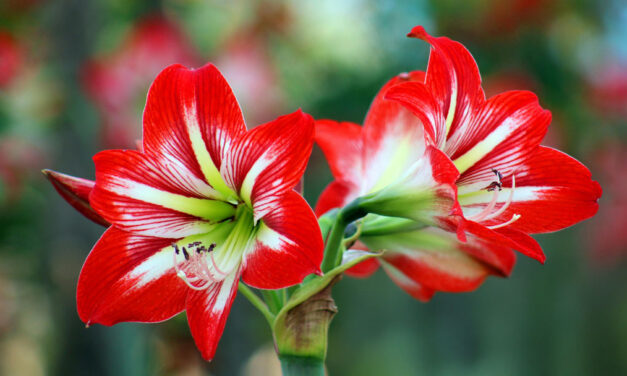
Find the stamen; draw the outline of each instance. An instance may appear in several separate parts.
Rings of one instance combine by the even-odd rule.
[[[188,287],[195,290],[205,290],[214,283],[220,281],[228,275],[218,268],[212,252],[217,245],[213,242],[208,249],[199,241],[188,243],[189,252],[186,247],[180,247],[175,243],[171,244],[174,249],[173,258],[174,268],[177,276],[183,280]],[[176,256],[182,253],[186,261],[179,263]],[[210,253],[212,268],[208,265],[207,253]]]
[[[484,209],[480,213],[468,218],[471,220],[476,222],[489,220],[497,217],[503,214],[508,208],[513,201],[514,192],[516,187],[515,172],[512,173],[512,185],[507,199],[499,209],[491,213],[495,206],[498,199],[498,193],[502,188],[502,176],[500,172],[493,168],[492,171],[496,176],[498,180],[491,183],[486,189],[489,191],[495,191],[492,199]],[[504,227],[518,220],[522,216],[519,214],[513,214],[511,219],[503,223],[486,227],[490,229],[496,229]],[[497,186],[499,190],[496,190]]]
[[[495,189],[493,195],[492,199],[484,209],[479,213],[473,216],[468,218],[469,219],[476,222],[482,221],[485,217],[489,215],[490,213],[494,208],[498,199],[499,191]]]
[[[501,208],[500,208],[495,212],[485,217],[484,220],[488,220],[496,217],[500,215],[505,212],[506,209],[508,208],[512,201],[516,185],[515,180],[515,176],[516,175],[512,174],[512,186],[510,190],[510,193],[507,200]]]
[[[501,228],[510,224],[518,220],[518,219],[522,216],[518,214],[514,214],[510,220],[504,223],[503,223],[496,225],[490,226],[486,226],[487,228],[492,229],[496,229]]]

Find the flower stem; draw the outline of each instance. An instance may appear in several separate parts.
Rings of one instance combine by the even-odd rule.
[[[279,356],[283,376],[324,376],[325,374],[324,362],[320,359],[311,357],[312,358],[293,356]]]
[[[341,263],[342,251],[342,242],[344,238],[344,233],[347,225],[356,220],[364,216],[368,213],[360,207],[361,202],[360,199],[356,199],[340,210],[335,219],[326,242],[324,252],[324,258],[322,264],[322,271],[326,273],[334,268]]]
[[[266,319],[272,328],[275,317],[269,310],[267,305],[263,302],[261,298],[256,294],[247,286],[243,282],[239,282],[238,287],[238,291],[248,299],[254,307],[258,309],[263,315]]]

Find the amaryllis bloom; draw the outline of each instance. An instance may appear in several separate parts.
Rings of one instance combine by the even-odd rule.
[[[95,183],[62,175],[49,176],[62,184],[58,188],[64,197],[76,197],[73,205],[83,212],[85,191],[89,191],[89,206],[111,225],[89,254],[79,277],[77,296],[78,314],[85,323],[111,325],[124,321],[159,322],[185,310],[193,337],[204,358],[209,360],[213,357],[240,280],[251,286],[262,289],[275,289],[297,284],[308,274],[319,273],[322,256],[322,239],[315,215],[303,198],[292,189],[302,176],[312,147],[314,127],[310,116],[299,111],[247,131],[239,106],[226,81],[212,64],[193,71],[180,65],[172,65],[159,74],[149,91],[143,119],[143,150],[111,150],[98,153],[94,158],[96,170]]]
[[[372,176],[381,177],[380,184],[389,184],[408,173],[425,148],[435,155],[434,148],[446,155],[432,171],[444,171],[453,179],[458,201],[448,217],[438,216],[431,223],[416,216],[381,212],[377,214],[400,216],[414,220],[381,217],[364,219],[361,240],[369,249],[387,249],[381,260],[392,278],[415,297],[426,300],[436,291],[468,291],[477,287],[488,274],[508,275],[516,261],[512,249],[543,262],[545,258],[539,245],[527,234],[560,230],[596,213],[601,192],[599,184],[591,180],[589,171],[574,159],[558,151],[539,145],[550,122],[550,113],[542,109],[534,93],[523,91],[509,91],[486,100],[475,60],[462,45],[447,38],[432,38],[419,26],[409,35],[427,40],[433,46],[427,71],[400,75],[385,86],[372,104],[363,128],[351,123],[317,122],[316,141],[324,151],[336,180],[323,193],[317,207],[318,215],[366,194],[372,186]],[[361,271],[372,271],[372,267],[362,266]],[[420,209],[404,204],[408,211]]]
[[[546,133],[551,119],[550,112],[541,108],[535,95],[527,91],[508,91],[486,99],[482,88],[478,67],[469,52],[459,43],[444,37],[433,38],[419,25],[408,36],[423,39],[432,45],[430,58],[424,81],[404,83],[388,91],[386,98],[398,101],[420,118],[430,142],[449,156],[461,174],[457,182],[458,196],[465,218],[473,223],[513,238],[525,233],[542,233],[560,230],[594,215],[598,209],[597,201],[601,195],[601,189],[586,167],[571,157],[557,150],[539,145]],[[528,255],[543,261],[544,255],[528,253]]]
[[[176,25],[160,16],[151,16],[137,23],[119,47],[108,55],[95,57],[84,66],[82,76],[85,89],[101,115],[104,145],[110,147],[132,147],[141,136],[141,126],[140,128],[141,110],[140,105],[145,97],[146,90],[159,72],[166,66],[176,63],[187,65],[193,65],[199,60],[196,53],[183,33]]]

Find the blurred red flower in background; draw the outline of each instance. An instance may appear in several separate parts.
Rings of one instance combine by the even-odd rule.
[[[605,117],[610,117],[627,118],[627,63],[621,63],[617,61],[611,61],[594,71],[590,76],[588,82],[589,88],[588,95],[588,99],[598,112]]]
[[[0,88],[3,88],[9,85],[16,76],[23,63],[23,53],[21,48],[11,34],[0,30]]]
[[[118,48],[105,56],[97,57],[87,63],[82,72],[82,79],[85,89],[99,111],[102,123],[102,141],[105,147],[135,147],[137,140],[141,138],[141,112],[149,85],[163,68],[174,63],[195,66],[200,60],[182,31],[173,23],[160,16],[150,16],[138,22]]]
[[[605,144],[592,160],[596,171],[600,174],[599,180],[603,183],[604,191],[604,198],[598,215],[590,221],[587,233],[586,242],[594,261],[600,264],[613,264],[623,259],[627,254],[627,174],[621,172],[625,170],[625,161],[627,161],[627,151],[622,143]]]

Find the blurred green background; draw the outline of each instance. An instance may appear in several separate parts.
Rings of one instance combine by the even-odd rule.
[[[555,119],[544,143],[561,148],[585,163],[605,190],[597,217],[559,233],[537,236],[549,258],[544,266],[521,256],[510,279],[490,278],[476,293],[438,294],[427,305],[413,300],[379,272],[365,281],[346,277],[333,289],[339,312],[332,324],[328,361],[330,375],[627,375],[627,169],[627,4],[622,0],[467,0],[229,1],[173,0],[151,1],[101,0],[0,0],[0,375],[270,375],[275,371],[268,325],[243,297],[237,297],[213,363],[204,363],[193,345],[183,314],[161,325],[123,324],[108,328],[96,325],[86,330],[75,311],[75,288],[81,265],[103,230],[73,211],[54,191],[39,172],[43,167],[93,179],[92,155],[103,148],[132,148],[140,134],[141,112],[149,84],[162,68],[177,61],[195,67],[212,60],[231,83],[251,127],[300,108],[316,117],[361,122],[375,93],[393,74],[427,67],[428,45],[404,37],[413,25],[422,24],[434,35],[444,35],[462,42],[477,60],[488,96],[510,89],[532,89]],[[305,195],[312,205],[331,177],[320,150],[315,149],[306,177]]]

